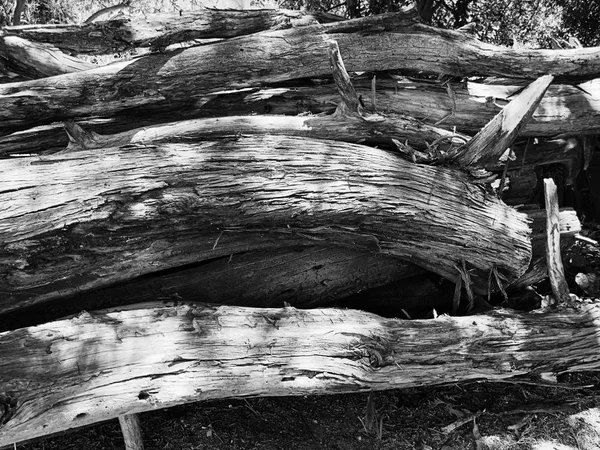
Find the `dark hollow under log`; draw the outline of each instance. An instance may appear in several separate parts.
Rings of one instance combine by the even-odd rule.
[[[496,267],[508,283],[524,273],[532,256],[527,217],[502,203],[458,170],[410,164],[391,152],[360,145],[288,137],[262,136],[191,144],[177,143],[127,148],[110,148],[2,161],[0,169],[3,185],[0,224],[0,311],[5,312],[37,302],[61,298],[163,270],[238,253],[311,243],[369,249],[412,262],[449,279],[454,279],[463,260],[467,263],[477,290],[487,292],[489,271]]]

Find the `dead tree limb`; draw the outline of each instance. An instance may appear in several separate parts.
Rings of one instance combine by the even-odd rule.
[[[341,18],[324,13],[277,9],[245,10],[221,10],[208,8],[199,10],[170,13],[149,14],[136,20],[126,19],[118,19],[81,25],[27,25],[16,27],[5,27],[5,33],[40,43],[48,43],[68,53],[83,54],[106,54],[138,47],[166,48],[170,44],[198,39],[229,38],[247,35],[271,29],[283,30],[289,28],[339,21]]]
[[[98,18],[106,14],[112,13],[118,11],[129,8],[130,6],[130,0],[127,0],[119,4],[103,8],[97,11],[90,16],[84,21],[84,25],[95,22]]]
[[[497,164],[500,157],[510,147],[520,131],[528,122],[554,78],[552,75],[545,75],[532,83],[503,109],[476,135],[459,149],[456,161],[463,166],[476,166],[488,168]]]
[[[294,308],[268,309],[185,304],[170,306],[155,303],[136,306],[116,312],[83,313],[73,318],[0,334],[0,446],[129,414],[209,399],[239,397],[326,394],[388,389],[472,380],[504,380],[519,375],[537,375],[600,369],[600,313],[597,305],[550,313],[520,314],[506,310],[493,311],[485,315],[462,317],[441,316],[434,320],[405,321],[383,318],[360,311],[332,309],[298,310]]]
[[[34,158],[5,159],[0,167],[3,186],[0,222],[1,262],[0,310],[5,311],[20,307],[19,302],[31,303],[58,298],[170,268],[247,251],[284,246],[286,239],[354,247],[360,241],[375,243],[376,252],[402,258],[453,280],[456,265],[467,260],[477,289],[486,293],[488,272],[496,265],[507,282],[523,274],[529,263],[531,251],[526,217],[485,193],[484,186],[471,184],[469,177],[457,170],[407,163],[391,152],[354,144],[287,137],[240,137],[192,144],[178,143],[85,151]]]
[[[326,49],[330,40],[336,40],[344,55],[344,63],[348,71],[405,69],[465,76],[485,73],[533,79],[551,72],[556,76],[592,78],[600,74],[599,49],[585,49],[553,51],[499,49],[471,40],[462,33],[426,27],[399,13],[321,25],[315,25],[280,31],[270,31],[166,54],[156,54],[102,68],[22,83],[12,83],[0,86],[0,99],[4,106],[0,112],[0,132],[7,132],[75,117],[108,116],[125,112],[142,115],[159,114],[183,108],[194,110],[200,98],[220,91],[253,87],[293,79],[328,75],[331,71]],[[401,26],[408,21],[414,23],[407,28]]]
[[[6,66],[10,69],[27,78],[35,79],[96,68],[97,66],[77,58],[66,55],[59,50],[47,44],[33,43],[21,38],[14,36],[0,36],[0,58],[4,60]]]

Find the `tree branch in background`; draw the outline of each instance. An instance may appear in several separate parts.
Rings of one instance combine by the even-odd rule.
[[[126,1],[120,4],[104,8],[91,15],[89,18],[84,21],[84,24],[88,24],[93,22],[99,17],[103,15],[123,9],[130,7],[130,0],[126,0]]]
[[[16,3],[13,18],[13,25],[20,25],[21,21],[21,15],[26,3],[26,0],[17,0]]]

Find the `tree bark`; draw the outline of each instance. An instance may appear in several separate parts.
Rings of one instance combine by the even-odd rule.
[[[19,308],[8,314],[0,315],[0,332],[50,321],[86,310],[91,310],[152,301],[198,301],[239,306],[264,307],[281,307],[285,304],[300,308],[346,306],[345,299],[355,294],[394,283],[403,285],[403,295],[396,300],[396,309],[427,311],[446,303],[441,292],[430,294],[429,298],[423,298],[422,290],[411,287],[416,283],[408,280],[427,272],[417,266],[394,257],[380,254],[373,239],[370,248],[367,241],[353,248],[336,246],[290,238],[281,247],[234,253],[131,279],[94,290],[80,292],[54,302]],[[377,302],[372,302],[371,308],[377,308]]]
[[[17,36],[31,41],[50,44],[68,53],[83,54],[106,54],[123,51],[138,47],[164,48],[171,44],[199,39],[229,38],[247,35],[271,29],[283,30],[289,28],[339,21],[344,19],[325,13],[278,9],[244,10],[220,10],[207,8],[195,11],[184,11],[172,13],[149,14],[134,21],[127,19],[118,19],[81,25],[29,25],[4,28],[4,34]]]
[[[399,82],[378,79],[376,92],[378,109],[382,114],[402,126],[402,132],[395,137],[402,140],[405,135],[410,144],[418,148],[443,136],[445,129],[474,134],[498,113],[510,99],[509,95],[518,90],[519,86],[494,86],[468,83],[468,90],[455,83],[451,89],[456,99],[454,108],[451,98],[443,86],[429,83],[411,82]],[[260,114],[285,115],[333,113],[341,98],[333,85],[303,86],[300,81],[297,87],[279,87],[208,96],[198,101],[203,104],[193,111],[176,111],[169,113],[168,122],[218,116],[253,115]],[[521,136],[542,136],[600,134],[600,100],[600,91],[591,88],[599,84],[594,80],[583,85],[592,93],[591,97],[570,85],[550,85],[533,116],[520,132]],[[69,141],[60,124],[54,124],[0,137],[0,156],[63,150]],[[165,122],[164,114],[151,117],[125,116],[96,120],[79,121],[85,129],[103,134],[112,134]],[[531,145],[526,155],[526,160],[549,163],[557,156],[562,161],[576,156],[574,139],[564,139],[551,147]],[[367,110],[371,109],[370,84],[361,79],[352,81]],[[523,154],[524,144],[514,148],[517,155]],[[468,92],[477,92],[482,88],[481,95],[469,96]],[[259,122],[259,118],[247,118],[248,123]],[[519,158],[513,167],[521,167],[523,161]],[[367,130],[366,134],[371,138],[378,137]],[[380,124],[362,124],[371,126],[383,126],[384,121]],[[221,119],[220,124],[236,119]],[[334,125],[330,131],[335,133],[338,125]],[[572,166],[569,173],[579,170]],[[450,141],[444,140],[441,145],[447,145]],[[393,114],[401,114],[408,117],[398,117]],[[438,122],[437,126],[426,125]],[[289,121],[300,121],[296,118]]]
[[[0,38],[0,58],[4,59],[7,67],[24,77],[31,79],[47,77],[96,68],[95,64],[89,63],[77,58],[66,55],[56,48],[46,44],[33,43],[15,36],[4,36]]]
[[[415,15],[404,12],[322,25],[302,27],[290,30],[270,31],[166,54],[156,54],[96,69],[22,83],[13,83],[0,86],[0,97],[4,106],[0,113],[0,132],[7,132],[74,117],[107,116],[125,112],[141,114],[164,114],[180,108],[196,109],[200,98],[220,91],[252,87],[299,78],[326,76],[331,72],[327,54],[328,40],[338,41],[348,71],[371,71],[401,69],[465,76],[483,74],[533,79],[551,72],[558,78],[596,77],[600,74],[599,49],[555,50],[514,50],[502,49],[478,42],[459,32],[435,29],[416,23]],[[215,67],[220,69],[215,77]]]
[[[508,283],[523,274],[529,263],[531,251],[526,217],[500,202],[458,170],[407,163],[392,153],[361,145],[287,137],[243,137],[194,144],[178,143],[66,153],[39,158],[21,158],[3,161],[0,170],[4,190],[0,195],[3,206],[0,219],[1,264],[0,311],[5,312],[32,303],[59,298],[174,267],[243,252],[314,242],[365,248],[407,260],[452,280],[463,260],[468,263],[477,291],[487,292],[489,271],[496,266]]]
[[[0,334],[0,445],[5,445],[129,414],[214,398],[324,394],[390,389],[474,380],[500,380],[527,374],[536,376],[600,368],[599,338],[600,314],[597,305],[536,314],[519,314],[506,310],[497,310],[481,316],[457,317],[441,316],[434,320],[405,321],[382,318],[362,311],[331,309],[299,310],[293,308],[267,309],[185,304],[170,306],[155,303],[133,307],[117,312],[82,313],[74,318]]]

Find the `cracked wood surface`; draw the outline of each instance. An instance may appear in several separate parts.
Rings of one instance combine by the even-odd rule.
[[[136,47],[145,47],[164,48],[170,44],[198,39],[228,38],[247,35],[271,29],[284,29],[342,20],[339,17],[323,13],[281,9],[239,10],[221,10],[208,8],[195,11],[184,11],[173,13],[148,14],[142,18],[130,19],[117,19],[80,25],[53,24],[49,25],[28,25],[7,27],[3,29],[4,35],[17,36],[34,42],[49,43],[65,52],[83,54],[101,54],[124,51]]]
[[[530,119],[554,78],[552,75],[545,75],[533,82],[520,93],[506,106],[479,132],[467,143],[460,148],[456,160],[461,166],[479,166],[488,168],[496,165],[503,154],[513,143],[520,131]]]
[[[395,13],[321,25],[314,25],[279,31],[268,31],[215,43],[162,54],[156,54],[91,70],[26,82],[0,85],[0,98],[4,106],[0,113],[0,132],[7,132],[76,117],[109,116],[127,111],[136,114],[164,113],[182,108],[195,109],[201,97],[221,91],[252,87],[299,78],[324,76],[331,73],[327,50],[329,40],[337,40],[347,71],[376,71],[400,69],[465,76],[482,74],[532,79],[550,73],[557,78],[593,78],[600,74],[600,48],[568,50],[511,50],[487,45],[454,31],[437,29],[418,24],[412,14]]]
[[[361,145],[290,137],[262,136],[193,143],[168,143],[146,147],[116,148],[4,160],[0,167],[3,189],[0,195],[0,268],[2,273],[0,311],[5,312],[24,305],[59,298],[166,269],[241,252],[318,242],[328,245],[368,249],[412,262],[452,280],[461,261],[466,261],[479,291],[487,291],[487,275],[494,265],[509,282],[525,272],[531,257],[530,233],[526,216],[503,204],[458,170],[417,165],[402,160],[393,153]]]
[[[0,445],[5,445],[130,414],[215,398],[326,394],[411,387],[480,379],[501,380],[524,374],[537,375],[599,369],[600,310],[597,304],[543,313],[517,313],[507,310],[491,311],[485,315],[461,317],[441,316],[434,320],[405,321],[384,318],[361,311],[333,309],[298,310],[294,308],[270,309],[191,304],[154,304],[137,305],[117,311],[84,312],[72,318],[0,334]]]
[[[500,112],[520,86],[488,85],[469,82],[465,84],[452,84],[457,106],[452,113],[452,102],[443,86],[435,84],[402,80],[398,81],[390,80],[377,80],[377,102],[379,111],[386,117],[380,125],[351,121],[365,127],[363,137],[378,138],[375,127],[381,127],[387,132],[386,121],[398,123],[397,135],[404,143],[403,136],[408,140],[410,145],[419,148],[443,135],[443,129],[452,130],[455,126],[459,132],[475,134]],[[333,113],[340,100],[334,85],[300,86],[276,87],[265,89],[253,89],[234,93],[206,96],[198,110],[173,112],[168,115],[168,122],[196,117],[268,114],[273,115],[295,115],[303,113]],[[565,85],[551,85],[530,120],[519,133],[523,136],[542,136],[594,134],[600,133],[600,80],[593,80],[580,85],[589,95],[573,86]],[[60,123],[44,127],[40,127],[0,137],[0,156],[61,150],[70,142]],[[103,134],[113,134],[165,122],[165,115],[146,117],[124,116],[101,120],[78,121],[85,129]],[[365,102],[367,110],[370,110],[370,83],[360,79],[352,81]],[[237,125],[242,129],[244,121],[257,122],[258,118],[240,119]],[[533,147],[528,153],[528,157],[541,159]],[[340,124],[330,129],[335,133]],[[294,122],[300,119],[287,119]]]

